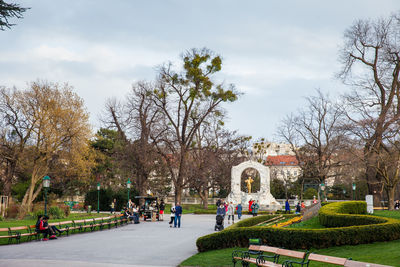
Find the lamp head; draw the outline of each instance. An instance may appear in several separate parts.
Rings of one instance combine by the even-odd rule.
[[[45,176],[44,178],[43,176],[43,187],[45,188],[49,188],[50,186],[50,178],[49,176]]]

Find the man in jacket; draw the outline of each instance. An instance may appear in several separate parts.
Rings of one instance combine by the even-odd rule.
[[[176,228],[177,224],[179,229],[180,228],[181,220],[182,210],[182,206],[181,208],[179,201],[175,207],[175,212],[174,227]]]

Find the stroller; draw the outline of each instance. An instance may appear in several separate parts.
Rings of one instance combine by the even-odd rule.
[[[220,215],[217,215],[216,218],[215,231],[220,231],[224,229],[224,216]]]

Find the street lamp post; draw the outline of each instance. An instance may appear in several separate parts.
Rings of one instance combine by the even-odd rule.
[[[324,201],[325,197],[324,198],[325,195],[325,191],[324,193],[325,188],[325,184],[322,182],[320,185],[320,186],[322,193],[322,198],[321,202]]]
[[[345,188],[343,189],[344,201],[346,198],[346,189]]]
[[[98,199],[97,203],[98,201],[97,206],[97,213],[99,213],[99,204],[100,190],[100,184],[98,181],[97,186],[98,195]]]
[[[127,207],[129,207],[129,201],[130,197],[129,199],[130,195],[129,197],[130,194],[131,182],[129,177],[127,182],[128,196],[128,200]]]
[[[50,178],[49,176],[45,176],[44,178],[43,176],[43,185],[45,193],[45,202],[44,211],[46,217],[47,215],[47,191],[50,186]]]
[[[354,181],[352,185],[353,193],[353,200],[355,200],[355,196],[356,184]]]

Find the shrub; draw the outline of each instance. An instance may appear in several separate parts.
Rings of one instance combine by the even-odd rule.
[[[56,206],[53,206],[49,208],[48,213],[49,217],[51,217],[53,219],[60,219],[65,218],[65,216],[64,212],[60,207]]]
[[[66,205],[61,205],[60,209],[61,208],[63,210],[65,217],[68,217],[70,214],[70,206]]]
[[[341,227],[359,225],[364,225],[381,223],[385,222],[385,219],[378,217],[373,216],[357,215],[360,214],[367,214],[366,206],[366,202],[360,201],[349,201],[347,202],[341,202],[331,203],[322,207],[319,211],[319,218],[320,224],[326,227]]]
[[[326,214],[326,220],[333,219],[337,225],[347,223],[352,220],[358,225],[352,226],[321,229],[278,228],[253,226],[258,223],[273,216],[262,216],[246,219],[220,232],[204,236],[199,238],[196,243],[197,247],[200,252],[216,249],[239,246],[247,247],[249,238],[258,238],[262,239],[263,243],[273,246],[294,249],[325,248],[327,247],[345,245],[355,245],[359,244],[400,239],[400,221],[395,219],[387,218],[382,218],[366,215],[357,215],[356,212],[364,213],[364,202],[352,202],[333,203],[321,208],[322,212]],[[346,215],[340,214],[335,214],[336,210],[351,212]],[[368,221],[374,224],[364,225]],[[341,217],[349,217],[345,220]],[[329,206],[336,204],[333,208]],[[334,217],[339,215],[340,219]]]

